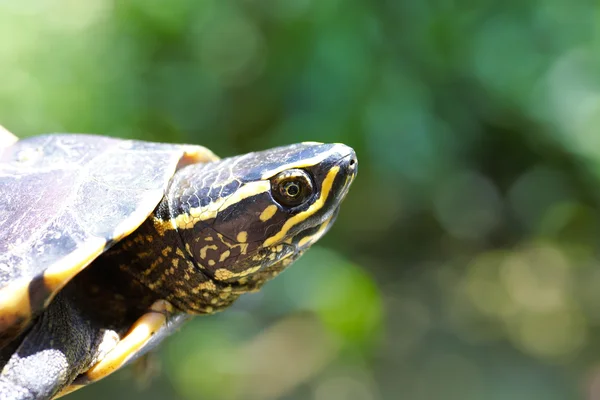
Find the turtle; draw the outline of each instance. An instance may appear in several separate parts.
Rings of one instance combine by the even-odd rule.
[[[339,143],[304,142],[221,159],[208,149],[198,145],[169,144],[88,134],[56,133],[19,139],[0,131],[0,399],[49,399],[59,397],[99,380],[144,355],[191,318],[224,310],[242,294],[259,290],[265,282],[281,273],[329,230],[357,172],[357,157],[352,147]]]

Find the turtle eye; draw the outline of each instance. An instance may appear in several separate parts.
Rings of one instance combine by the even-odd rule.
[[[292,169],[280,173],[271,179],[271,189],[273,197],[278,203],[285,207],[295,207],[301,205],[310,198],[313,193],[313,186],[311,178],[305,171],[298,169]]]

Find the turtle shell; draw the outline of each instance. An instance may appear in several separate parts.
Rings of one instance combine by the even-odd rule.
[[[0,148],[0,346],[13,338],[27,327],[32,318],[41,312],[64,285],[110,246],[135,230],[149,215],[160,201],[174,172],[183,165],[216,160],[216,156],[206,148],[199,146],[163,144],[79,134],[51,134],[21,140]]]
[[[18,139],[17,137],[0,125],[0,148],[6,147],[15,143]]]

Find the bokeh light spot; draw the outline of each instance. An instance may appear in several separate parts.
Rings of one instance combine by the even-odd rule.
[[[499,220],[502,208],[502,203],[497,190],[491,181],[479,173],[471,171],[465,171],[449,178],[439,185],[439,190],[434,198],[436,215],[443,227],[453,236],[463,239],[483,239],[495,227]]]

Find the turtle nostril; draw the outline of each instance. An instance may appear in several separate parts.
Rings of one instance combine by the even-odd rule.
[[[357,160],[355,156],[352,156],[348,162],[348,167],[350,170],[354,170],[356,168],[357,164]]]

